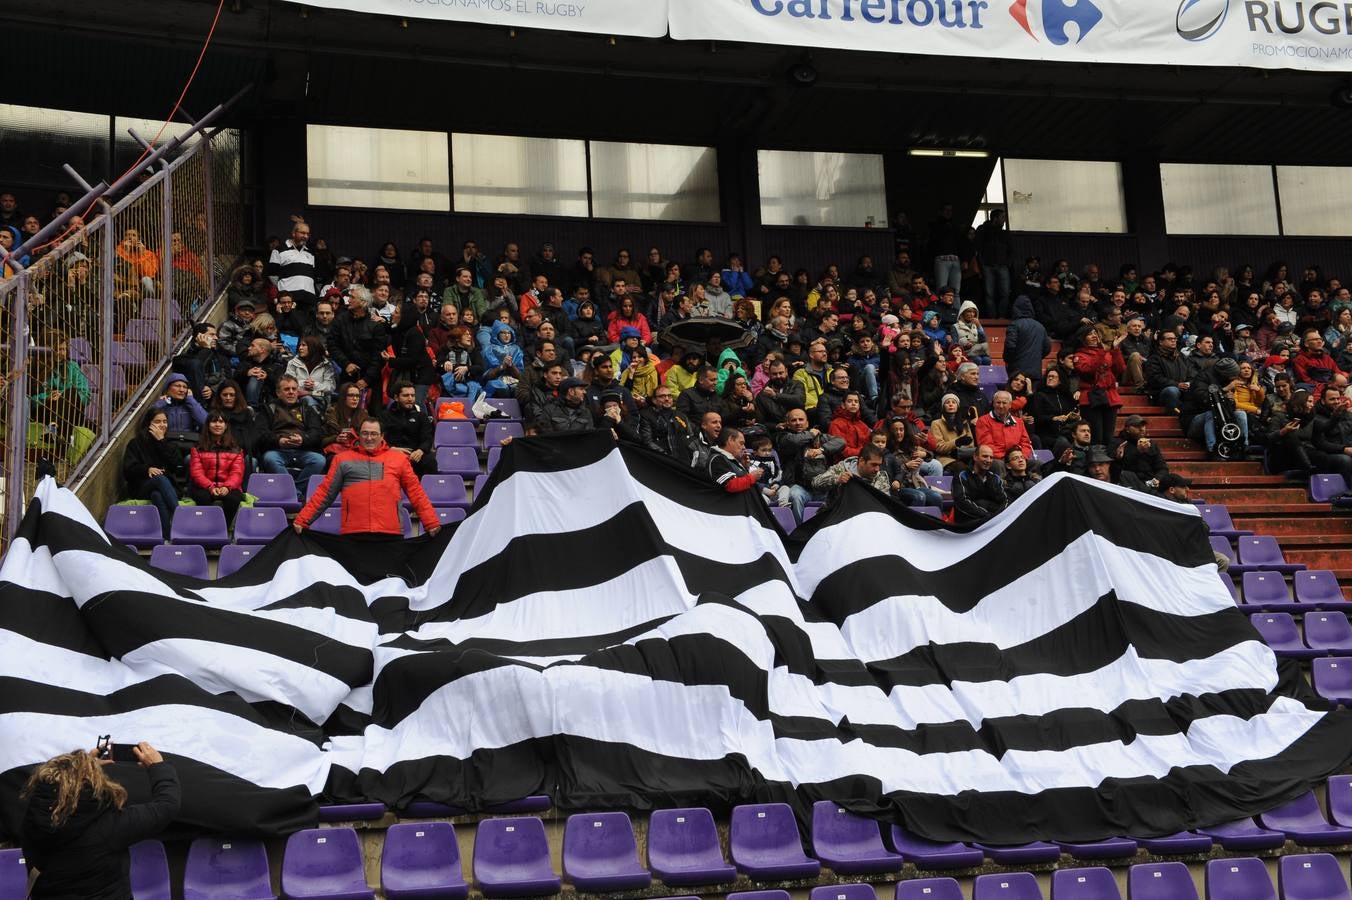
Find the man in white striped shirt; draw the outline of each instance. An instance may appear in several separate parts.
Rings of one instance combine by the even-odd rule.
[[[298,219],[294,221],[290,239],[281,247],[272,252],[267,269],[270,279],[279,292],[290,293],[295,300],[298,308],[308,314],[312,314],[316,303],[315,266],[314,256],[307,246],[310,235],[310,225]]]

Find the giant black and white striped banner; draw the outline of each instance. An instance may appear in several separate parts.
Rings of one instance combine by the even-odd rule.
[[[1269,652],[1220,584],[1197,511],[1070,476],[1054,476],[995,521],[966,534],[938,527],[855,483],[787,542],[753,495],[727,495],[663,458],[592,433],[513,442],[466,522],[433,538],[378,544],[287,531],[235,576],[207,583],[156,572],[106,538],[73,495],[44,483],[0,571],[0,806],[7,830],[16,828],[15,792],[29,766],[110,732],[119,740],[149,739],[177,761],[185,777],[185,821],[221,830],[287,832],[314,817],[314,797],[379,800],[396,808],[419,797],[476,808],[546,791],[564,808],[786,800],[799,806],[826,797],[936,838],[993,841],[1162,834],[1248,815],[1293,796],[1352,757],[1352,717],[1323,710]]]

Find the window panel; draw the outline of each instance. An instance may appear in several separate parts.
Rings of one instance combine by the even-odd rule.
[[[764,225],[833,226],[863,227],[869,224],[888,222],[882,155],[810,151],[785,151],[759,150],[758,154],[761,218]]]
[[[584,141],[576,140],[454,133],[452,137],[453,176],[455,211],[467,212],[546,215],[586,217],[588,212],[586,150]]]
[[[193,126],[183,122],[170,122],[166,123],[162,120],[135,117],[117,116],[114,120],[114,163],[119,173],[137,162],[145,149],[130,136],[127,129],[134,129],[141,138],[148,142],[155,140],[158,133],[157,147],[164,145],[173,139],[186,133]],[[193,138],[189,143],[197,139]]]
[[[1127,229],[1121,167],[1117,162],[1022,159],[1003,159],[1003,181],[1011,230],[1037,232],[1125,233]]]
[[[1165,163],[1160,166],[1167,233],[1172,234],[1236,235],[1275,235],[1279,232],[1271,166],[1262,165],[1228,165]]]
[[[307,179],[309,204],[316,205],[442,211],[449,210],[448,158],[445,133],[319,125],[307,125]]]
[[[108,176],[110,118],[104,115],[0,103],[0,159],[4,160],[4,186],[15,192],[21,209],[47,221],[54,205],[53,193],[58,189],[77,197],[83,192],[74,186],[61,168],[61,163],[69,162],[75,170],[91,182]]]
[[[720,213],[717,156],[714,148],[685,146],[591,141],[590,146],[591,181],[594,216],[601,217],[678,221],[719,221]]]
[[[1277,170],[1278,186],[1281,208],[1282,229],[1285,235],[1344,236],[1347,232],[1346,218],[1348,209],[1352,207],[1352,167],[1284,166],[1278,165]]]

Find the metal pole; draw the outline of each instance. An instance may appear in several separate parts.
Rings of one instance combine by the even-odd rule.
[[[205,268],[208,282],[208,294],[203,304],[211,303],[217,296],[214,231],[214,225],[216,216],[213,199],[213,186],[214,172],[212,140],[215,134],[206,137],[199,151],[203,154],[204,178],[204,194],[206,226],[206,245],[204,249],[202,262]]]
[[[6,503],[7,527],[11,540],[23,516],[27,487],[26,477],[28,425],[28,387],[27,358],[28,344],[26,316],[30,275],[24,271],[15,276],[17,284],[13,295],[12,340],[11,366],[16,375],[10,385],[10,408],[12,412],[12,424],[9,440],[9,452]]]
[[[66,211],[46,225],[35,234],[10,252],[7,264],[17,269],[21,268],[18,264],[18,259],[31,249],[39,246],[63,230],[73,217],[79,214],[79,208],[85,204],[91,205],[108,192],[111,188],[104,182],[100,182],[78,201],[72,204]]]
[[[103,223],[103,247],[99,297],[100,311],[100,336],[102,384],[99,419],[100,423],[99,436],[100,444],[108,442],[111,438],[113,403],[112,395],[113,345],[115,310],[115,276],[116,242],[113,210],[109,207]]]
[[[171,314],[174,305],[173,294],[174,279],[173,264],[172,235],[174,230],[173,217],[172,192],[173,171],[166,170],[162,174],[162,256],[160,313],[161,323],[160,331],[162,352],[166,355],[171,355],[173,348],[173,318]]]

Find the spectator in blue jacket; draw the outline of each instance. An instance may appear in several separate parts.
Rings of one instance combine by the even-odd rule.
[[[1009,372],[1023,372],[1032,377],[1043,370],[1043,360],[1051,352],[1051,340],[1043,324],[1036,319],[1032,301],[1027,295],[1020,295],[1013,302],[1013,319],[1007,328],[1004,355],[1004,364]]]

